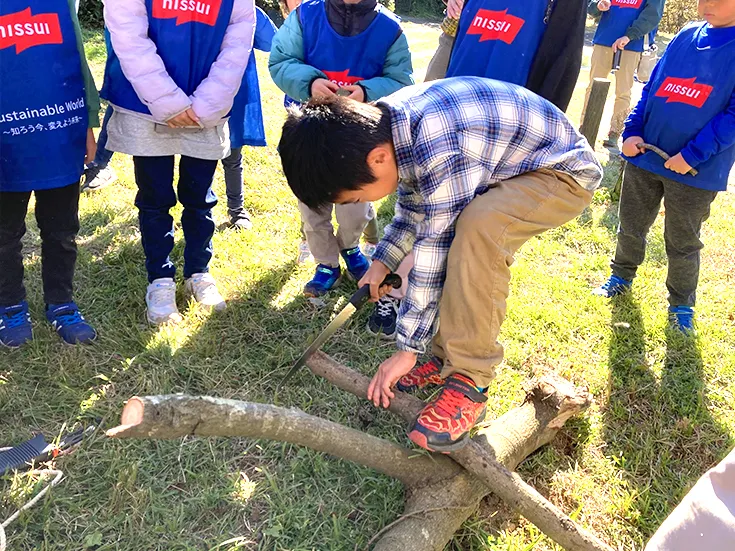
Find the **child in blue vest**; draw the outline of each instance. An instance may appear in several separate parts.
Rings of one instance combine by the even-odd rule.
[[[349,1],[337,0],[307,0],[291,13],[274,38],[269,67],[273,80],[293,101],[302,102],[314,97],[343,94],[362,102],[373,101],[413,83],[411,59],[407,41],[395,16],[374,0]],[[339,263],[340,255],[344,259],[349,276],[359,280],[369,268],[369,261],[358,247],[361,234],[372,217],[372,204],[328,205],[314,210],[299,202],[307,242],[317,264],[315,275],[304,287],[305,296],[321,296],[339,283],[342,274]],[[339,225],[336,236],[331,222],[333,209]]]
[[[252,50],[240,89],[235,97],[228,124],[230,133],[231,154],[222,160],[226,189],[228,214],[233,228],[245,230],[249,229],[253,226],[248,212],[244,207],[242,155],[242,146],[265,147],[266,143],[256,62],[254,51]],[[256,23],[253,48],[270,53],[272,40],[277,30],[274,24],[262,9],[256,6]]]
[[[35,194],[35,213],[42,241],[42,280],[47,319],[63,340],[69,344],[88,343],[96,339],[96,332],[84,319],[73,299],[73,280],[77,255],[75,239],[78,232],[79,181],[86,162],[95,156],[95,142],[91,128],[99,126],[99,98],[87,65],[73,0],[3,0],[0,6],[0,344],[7,347],[18,347],[32,340],[32,326],[26,295],[21,240],[26,231],[25,220],[31,193]],[[39,162],[39,152],[43,152],[43,162]]]
[[[615,73],[615,102],[608,137],[602,144],[606,147],[617,148],[625,120],[630,110],[631,94],[634,81],[634,75],[644,49],[644,36],[653,37],[663,14],[664,0],[590,0],[587,13],[599,20],[593,43],[589,84],[586,91],[585,108],[595,78],[608,78],[612,68],[615,53],[621,51],[619,66]]]
[[[145,253],[149,284],[146,294],[147,318],[153,325],[181,320],[176,303],[175,267],[170,257],[174,245],[175,227],[170,211],[178,201],[184,206],[181,222],[185,240],[184,257],[184,292],[206,309],[222,310],[226,305],[208,268],[213,254],[212,238],[215,228],[212,210],[217,201],[211,185],[218,161],[229,154],[230,144],[226,123],[250,56],[255,24],[254,0],[107,0],[104,13],[110,44],[102,94],[115,109],[108,125],[107,149],[132,155],[138,192],[135,202],[138,209],[142,244]],[[177,191],[173,187],[175,155],[181,155]]]
[[[692,331],[701,252],[700,229],[710,212],[710,206],[719,191],[726,191],[728,177],[735,161],[735,21],[735,0],[701,0],[698,9],[707,22],[690,24],[674,37],[643,90],[642,98],[627,119],[624,132],[623,154],[627,161],[619,208],[619,221],[617,248],[612,264],[612,277],[594,293],[609,298],[628,291],[645,254],[646,236],[657,216],[662,198],[666,209],[664,235],[668,260],[669,321],[672,326],[684,332]],[[638,147],[644,143],[655,145],[672,157],[666,162],[656,153]]]

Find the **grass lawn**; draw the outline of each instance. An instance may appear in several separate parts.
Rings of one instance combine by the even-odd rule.
[[[509,313],[501,335],[507,358],[490,393],[492,415],[502,414],[522,399],[524,381],[551,370],[589,388],[597,400],[585,417],[571,421],[559,438],[520,466],[523,476],[550,499],[620,549],[639,549],[694,481],[729,451],[735,434],[735,248],[735,194],[721,193],[705,226],[696,340],[683,339],[666,331],[666,262],[660,217],[650,236],[649,253],[631,296],[610,303],[590,295],[589,288],[605,279],[614,245],[617,209],[608,196],[620,168],[617,161],[606,159],[606,178],[590,209],[574,222],[526,243],[514,264]],[[106,427],[115,425],[124,400],[133,395],[184,392],[270,403],[284,370],[355,289],[347,283],[318,310],[299,294],[314,267],[295,264],[299,239],[297,207],[280,171],[275,146],[284,114],[281,95],[268,77],[266,55],[258,54],[269,148],[245,150],[246,203],[256,222],[251,232],[218,231],[212,270],[230,305],[225,312],[207,317],[191,305],[184,308],[184,321],[179,327],[155,329],[144,324],[145,275],[134,201],[135,190],[131,159],[116,154],[113,162],[121,183],[81,199],[77,301],[101,334],[95,346],[74,348],[62,345],[43,320],[40,274],[40,240],[32,214],[26,239],[27,282],[35,327],[35,342],[19,351],[0,352],[0,446],[18,443],[39,429],[52,438],[67,424],[102,416]],[[230,439],[186,439],[179,441],[108,441],[98,434],[76,453],[57,462],[68,478],[8,530],[11,550],[313,550],[352,551],[401,513],[402,485],[373,472],[315,452],[279,443]],[[388,414],[376,411],[368,427],[356,414],[362,401],[338,391],[304,370],[279,397],[279,402],[409,445],[402,425]],[[548,550],[557,548],[522,519],[486,504],[450,545],[449,550]],[[363,332],[367,311],[325,346],[329,355],[369,375],[393,349]],[[436,24],[405,23],[420,81],[439,32]],[[0,520],[5,518],[34,491],[33,479],[8,476],[0,479]],[[100,34],[88,33],[86,44],[98,83],[104,66],[104,46]],[[389,199],[379,205],[381,224],[389,222],[393,205]],[[180,227],[173,259],[181,266],[183,252]],[[579,97],[587,80],[584,74],[570,113],[579,112]],[[218,225],[227,219],[222,203],[214,211]],[[215,191],[224,198],[224,182],[218,169]]]

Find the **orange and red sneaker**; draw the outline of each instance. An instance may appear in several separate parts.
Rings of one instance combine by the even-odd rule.
[[[428,362],[414,368],[396,382],[396,388],[403,392],[413,392],[429,385],[440,385],[444,382],[440,375],[442,367],[441,360],[435,357]]]
[[[487,396],[478,390],[471,379],[463,375],[455,374],[447,378],[437,398],[431,402],[421,411],[410,430],[409,439],[419,446],[433,452],[447,453],[458,450],[465,446],[469,439],[469,433],[473,426],[484,419],[486,411]]]

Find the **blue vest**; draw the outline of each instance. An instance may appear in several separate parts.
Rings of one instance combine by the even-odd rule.
[[[15,192],[50,189],[66,186],[79,181],[84,167],[88,118],[81,62],[76,40],[75,30],[67,0],[3,0],[0,4],[0,192]]]
[[[656,145],[671,155],[677,154],[703,131],[715,142],[717,138],[705,128],[712,119],[726,110],[735,91],[735,72],[732,67],[735,60],[735,33],[731,33],[732,40],[718,47],[700,49],[698,42],[708,30],[706,23],[697,23],[685,28],[672,40],[657,67],[649,86],[643,121],[643,137],[646,142]],[[735,146],[730,146],[696,167],[698,176],[681,175],[665,168],[663,160],[655,153],[649,152],[627,160],[638,167],[691,186],[714,191],[726,190],[729,173],[735,162]],[[729,31],[733,29],[709,29],[709,31]],[[724,128],[720,130],[732,134],[733,130]]]
[[[146,0],[149,27],[148,36],[156,45],[157,53],[162,59],[167,72],[173,80],[187,95],[191,95],[208,75],[211,67],[219,54],[226,30],[229,25],[234,0]],[[130,83],[124,75],[118,58],[109,41],[109,31],[106,31],[108,43],[108,56],[101,96],[118,107],[149,115],[150,111],[141,101]]]
[[[340,35],[329,25],[324,0],[307,0],[300,5],[300,18],[303,35],[304,59],[306,63],[324,72],[329,80],[341,86],[351,85],[360,81],[382,76],[387,54],[401,31],[398,19],[393,13],[380,5],[376,7],[378,14],[366,29],[358,35],[347,37]]]
[[[266,145],[257,68],[254,52],[252,50],[240,89],[235,97],[229,121],[231,148],[237,148],[245,145],[252,146],[262,146]],[[276,32],[275,26],[262,9],[256,6],[256,23],[253,48],[268,52],[270,52],[272,40]]]
[[[485,77],[525,86],[533,60],[546,28],[545,18],[549,0],[519,0],[512,2],[505,0],[468,0],[462,12],[446,77],[465,76]]]
[[[646,4],[646,0],[612,0],[612,4],[609,10],[601,15],[593,41],[592,43],[610,47],[618,39],[624,36],[629,27],[633,24],[640,14]],[[644,42],[643,38],[630,41],[624,48],[628,51],[643,52]]]

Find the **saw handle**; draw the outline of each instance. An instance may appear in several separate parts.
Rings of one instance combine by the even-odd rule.
[[[370,285],[364,285],[352,296],[349,302],[357,309],[361,308],[370,298]],[[385,278],[381,284],[381,287],[389,285],[396,289],[400,288],[402,284],[401,276],[395,273],[390,273]]]

